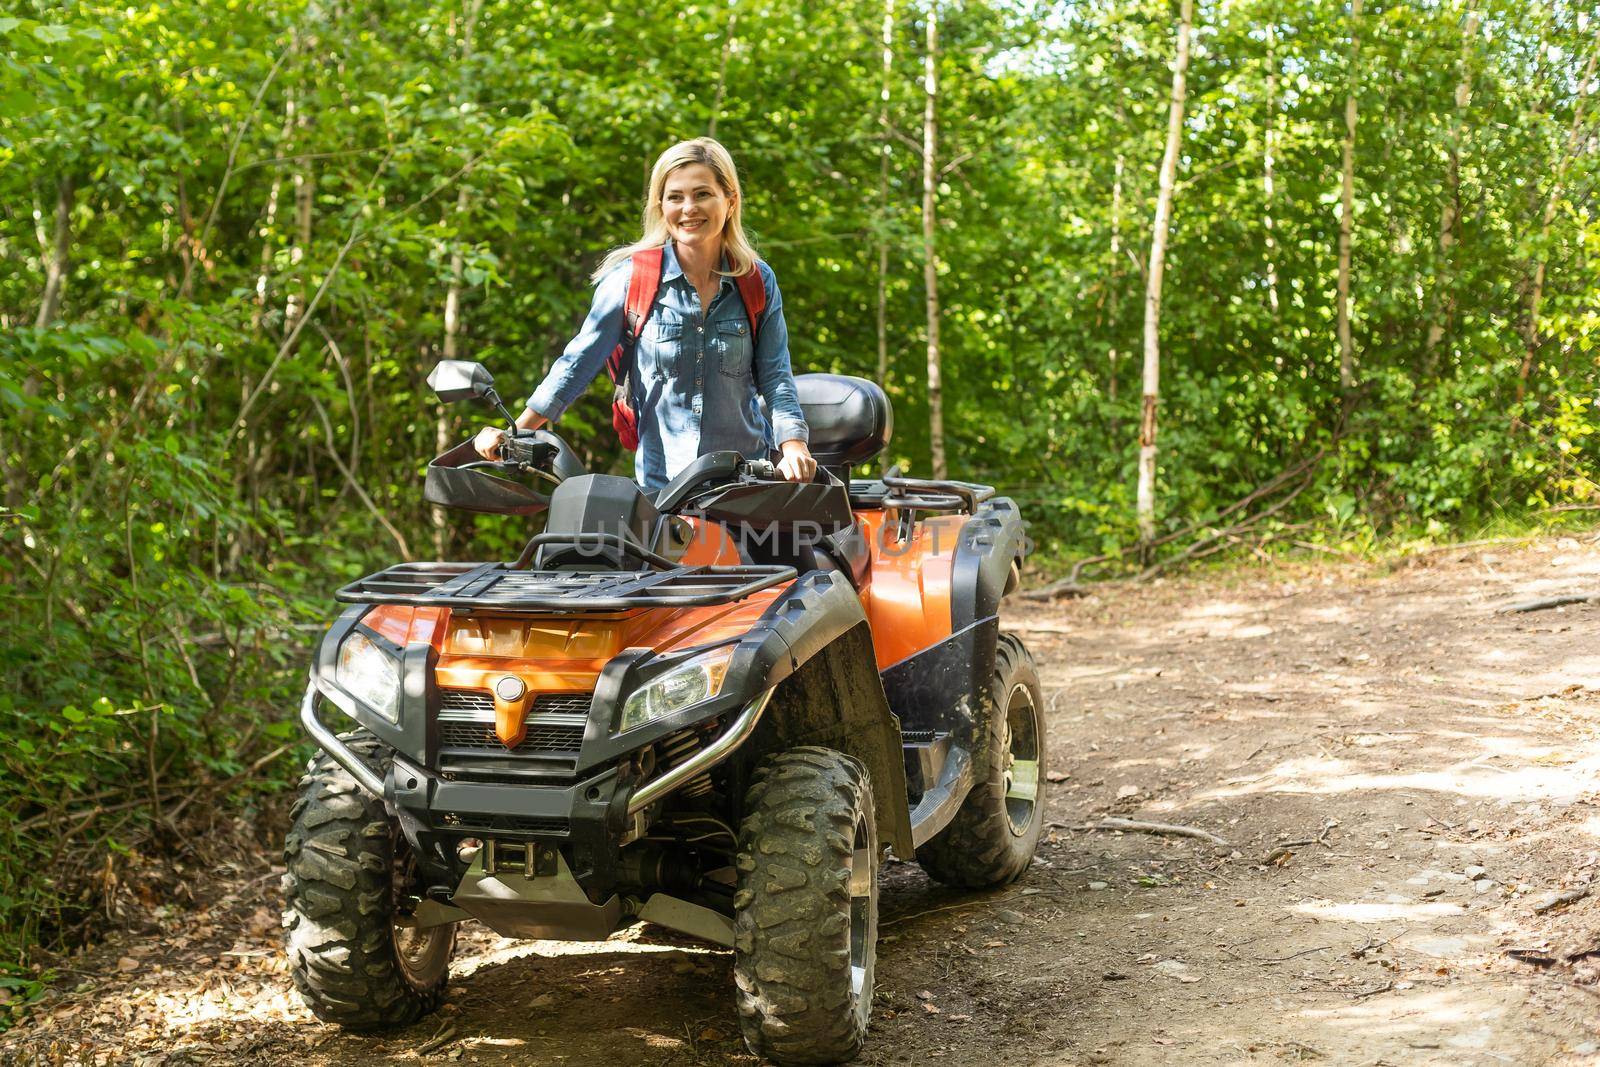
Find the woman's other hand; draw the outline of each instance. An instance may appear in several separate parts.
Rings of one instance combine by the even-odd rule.
[[[500,460],[500,448],[506,432],[498,427],[488,426],[480,430],[474,439],[474,447],[478,454],[487,460]],[[549,420],[531,409],[524,409],[517,419],[515,424],[518,429],[524,431],[536,430],[544,426]]]
[[[486,460],[497,460],[499,456],[499,451],[506,432],[502,428],[487,426],[480,430],[474,439],[474,447],[477,453]]]
[[[779,472],[789,481],[808,482],[812,480],[816,472],[817,464],[810,452],[806,442],[798,439],[784,441],[780,446],[782,455],[778,465]]]

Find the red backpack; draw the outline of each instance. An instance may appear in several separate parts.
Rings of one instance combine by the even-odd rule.
[[[639,443],[637,414],[631,406],[629,384],[633,366],[632,356],[646,321],[654,305],[660,283],[664,246],[636,251],[632,257],[632,270],[625,309],[624,335],[608,358],[606,368],[615,388],[612,405],[612,423],[622,444],[630,450],[637,450]],[[759,319],[766,306],[764,286],[758,267],[753,265],[749,271],[735,279],[749,318],[753,352],[757,337]]]

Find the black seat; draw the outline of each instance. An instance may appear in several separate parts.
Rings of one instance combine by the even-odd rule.
[[[892,406],[882,388],[874,382],[858,377],[819,373],[796,375],[797,395],[810,431],[809,449],[819,465],[830,468],[847,468],[867,461],[878,455],[891,441],[893,426]]]

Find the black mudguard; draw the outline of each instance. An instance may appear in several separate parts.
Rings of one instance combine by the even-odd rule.
[[[1019,510],[1010,498],[997,497],[984,502],[959,531],[952,565],[951,586],[951,636],[885,670],[882,682],[904,730],[951,733],[969,742],[979,736],[979,717],[987,703],[994,673],[1000,602],[1012,588],[1027,544]]]
[[[815,652],[778,687],[758,729],[747,746],[750,766],[761,755],[804,745],[822,745],[853,756],[866,766],[872,783],[880,840],[892,846],[899,857],[910,859],[914,851],[900,726],[890,709],[874,660],[870,628],[863,614],[859,623]]]

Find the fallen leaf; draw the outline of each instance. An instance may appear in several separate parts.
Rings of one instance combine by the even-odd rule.
[[[1138,795],[1140,789],[1136,786],[1130,785],[1124,785],[1118,789],[1116,795],[1118,799],[1126,799]]]
[[[121,958],[117,961],[117,968],[119,972],[126,973],[130,973],[139,969],[141,965],[139,962],[131,957],[126,956]]]
[[[925,990],[921,990],[916,995],[919,1000],[926,1001],[931,1001],[934,999],[934,995],[931,991]]]
[[[1070,776],[1064,772],[1056,771],[1048,771],[1046,775],[1047,781],[1054,783],[1060,783],[1068,780]]]
[[[698,1040],[705,1041],[718,1041],[723,1040],[724,1036],[722,1032],[713,1027],[707,1027],[701,1031],[698,1036]]]
[[[940,1009],[932,1003],[923,1003],[922,1006],[923,1010],[928,1014],[936,1015],[941,1013]]]

